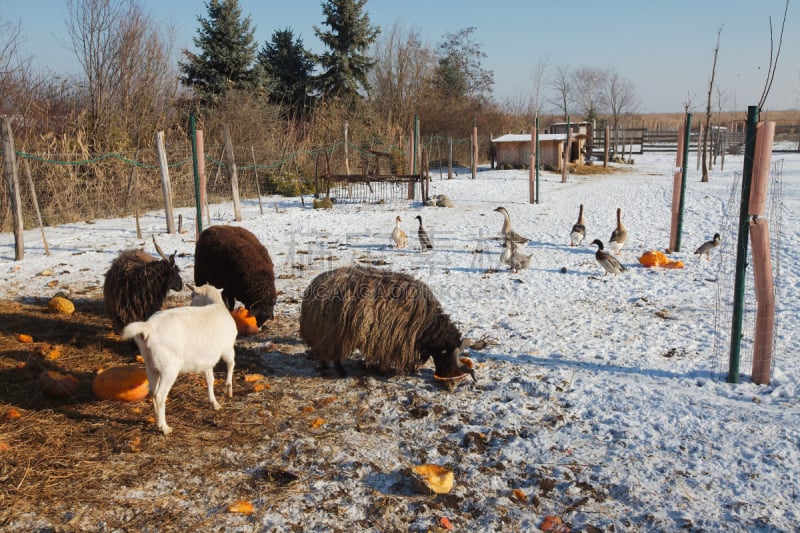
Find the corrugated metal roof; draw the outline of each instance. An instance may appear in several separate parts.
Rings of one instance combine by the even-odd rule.
[[[531,134],[507,134],[491,140],[494,142],[531,142]],[[557,134],[539,134],[539,141],[557,141],[559,140],[566,141],[567,137],[567,133],[561,133]]]

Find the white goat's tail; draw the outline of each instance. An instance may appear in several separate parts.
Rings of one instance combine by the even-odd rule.
[[[146,337],[150,330],[150,326],[145,322],[141,321],[136,321],[138,322],[133,322],[125,326],[121,334],[121,340],[129,340],[135,337],[140,334],[144,337]]]

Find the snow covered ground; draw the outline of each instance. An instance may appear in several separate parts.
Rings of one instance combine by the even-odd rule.
[[[370,506],[376,492],[390,494],[398,481],[392,471],[364,473],[365,464],[407,465],[430,461],[455,469],[458,504],[450,516],[458,531],[529,530],[539,526],[544,515],[559,515],[576,530],[637,531],[797,531],[800,527],[800,338],[800,262],[800,154],[774,154],[784,165],[779,197],[773,198],[773,265],[776,271],[778,322],[772,383],[766,387],[752,384],[746,358],[738,384],[727,383],[732,278],[742,156],[727,156],[724,171],[712,170],[709,183],[701,183],[691,159],[681,251],[671,257],[685,261],[684,269],[647,269],[636,261],[643,251],[668,247],[674,154],[646,154],[613,175],[571,176],[565,185],[556,174],[543,173],[539,205],[528,204],[527,171],[480,171],[476,180],[463,173],[453,180],[433,180],[431,194],[448,194],[455,208],[421,207],[418,202],[380,205],[338,204],[331,210],[313,210],[296,198],[266,198],[263,216],[255,200],[245,201],[241,225],[253,231],[268,248],[275,263],[279,296],[275,314],[296,321],[303,289],[315,275],[327,268],[360,262],[409,273],[427,282],[466,336],[497,338],[498,345],[469,354],[476,363],[478,385],[462,385],[450,394],[436,389],[430,368],[416,376],[387,380],[404,399],[416,388],[430,405],[443,405],[440,415],[408,419],[406,400],[370,405],[383,424],[394,430],[382,440],[348,450],[346,442],[359,442],[355,428],[343,427],[340,453],[327,459],[343,463],[341,480],[318,480],[311,495],[272,509],[266,501],[248,524],[228,516],[230,528],[281,529],[291,509],[315,509],[324,501],[346,502],[348,512],[308,514],[303,523],[310,530],[345,529]],[[46,229],[51,255],[44,256],[38,229],[25,232],[25,261],[15,262],[13,234],[0,234],[0,298],[21,299],[102,286],[104,272],[120,249],[139,245],[152,252],[151,233],[167,254],[175,250],[186,281],[193,280],[194,209],[181,209],[188,232],[168,236],[162,213],[149,213],[141,219],[145,240],[137,240],[133,218],[76,223]],[[605,276],[595,261],[592,239],[608,240],[618,206],[630,237],[620,259],[629,270],[617,277]],[[523,251],[532,255],[530,268],[515,274],[499,266],[501,216],[494,207],[506,206],[516,231],[532,239]],[[375,530],[424,529],[432,524],[430,517],[390,518]],[[568,247],[569,231],[583,203],[588,236],[581,247]],[[750,269],[742,355],[749,357],[753,326],[752,273]],[[415,216],[419,214],[434,239],[433,252],[418,252]],[[405,250],[394,249],[390,238],[395,216],[400,214],[411,245]],[[723,243],[706,262],[691,252],[718,231]],[[232,206],[223,204],[210,209],[213,224],[232,224]],[[58,276],[59,288],[48,287],[47,270]]]

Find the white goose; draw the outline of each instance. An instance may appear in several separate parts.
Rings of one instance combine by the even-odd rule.
[[[573,246],[580,245],[585,237],[586,233],[585,223],[583,215],[584,209],[584,205],[580,203],[579,212],[579,216],[577,221],[572,227],[570,235],[571,239],[570,245]]]
[[[627,231],[621,221],[621,208],[617,208],[617,226],[613,231],[610,238],[608,247],[610,251],[620,256],[621,250],[627,241],[628,235]]]
[[[397,215],[396,220],[396,225],[392,233],[392,238],[395,243],[396,248],[405,248],[407,244],[407,235],[400,226],[401,221],[401,217]]]

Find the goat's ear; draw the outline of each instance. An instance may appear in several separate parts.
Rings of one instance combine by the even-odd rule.
[[[174,253],[169,256],[169,259],[170,263],[174,265],[175,263],[175,256],[177,252],[177,250],[176,249]]]

